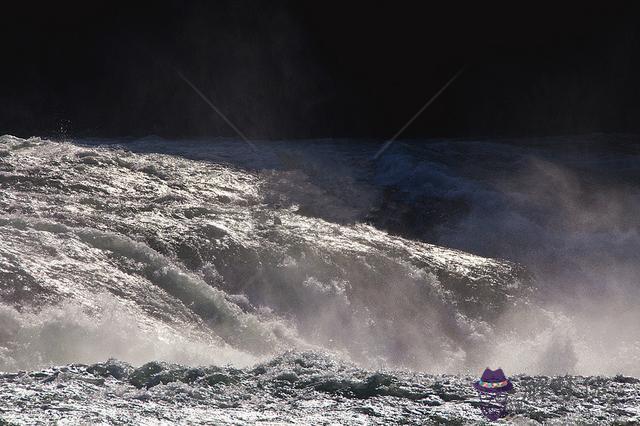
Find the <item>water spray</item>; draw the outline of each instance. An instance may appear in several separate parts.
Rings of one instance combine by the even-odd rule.
[[[209,98],[193,83],[179,71],[176,71],[178,76],[188,85],[192,88],[195,93],[199,95],[204,102],[211,107],[211,109],[219,115],[236,133],[255,153],[257,151],[257,147],[249,140],[239,128],[233,124],[221,110],[217,108]]]
[[[396,134],[386,142],[383,145],[376,153],[373,158],[374,160],[384,153],[399,136],[422,114],[461,74],[462,74],[466,67],[465,65],[459,69],[458,72],[451,77],[440,90],[433,95],[411,118],[402,128],[396,132]]]

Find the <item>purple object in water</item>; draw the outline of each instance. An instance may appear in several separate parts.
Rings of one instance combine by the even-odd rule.
[[[494,370],[486,368],[479,380],[473,384],[474,388],[478,391],[481,403],[480,408],[484,416],[489,420],[494,421],[506,415],[506,407],[508,394],[513,388],[513,384],[504,374],[501,368]]]

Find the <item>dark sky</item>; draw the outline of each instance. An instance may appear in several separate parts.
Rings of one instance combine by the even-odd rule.
[[[577,2],[540,3],[506,2],[446,2],[446,7],[430,2],[410,3],[267,1],[230,0],[226,1],[90,2],[27,2],[3,11],[0,99],[0,133],[54,135],[62,129],[72,135],[120,136],[157,134],[169,137],[232,136],[233,132],[177,75],[178,69],[189,78],[250,137],[265,138],[346,136],[386,138],[394,134],[464,63],[469,65],[463,75],[407,131],[405,137],[525,135],[640,131],[640,58],[639,7],[632,2],[603,2],[596,7]]]

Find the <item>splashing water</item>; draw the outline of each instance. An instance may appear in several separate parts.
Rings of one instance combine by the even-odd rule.
[[[486,186],[431,161],[430,178],[422,180],[415,168],[402,166],[401,159],[415,165],[416,160],[396,147],[377,163],[362,163],[376,145],[360,147],[327,141],[264,143],[262,152],[252,152],[232,141],[184,142],[159,140],[58,142],[5,136],[0,139],[0,256],[2,369],[33,368],[54,363],[95,362],[114,357],[137,364],[155,359],[192,365],[229,362],[243,367],[291,348],[332,352],[366,367],[391,366],[435,372],[476,371],[495,359],[511,371],[578,371],[596,367],[580,339],[574,314],[541,302],[548,293],[537,291],[528,271],[514,262],[492,259],[389,234],[372,225],[392,211],[382,188],[406,184],[401,197],[412,196],[409,187],[426,194],[428,190],[407,184],[421,182],[435,190],[447,191],[447,179],[477,198],[489,193]],[[438,241],[467,250],[507,257],[461,239],[484,204],[475,203],[468,214],[456,214],[458,229],[447,221],[435,227]],[[635,375],[632,364],[613,360],[606,367]],[[493,185],[491,194],[509,194],[509,190]],[[573,356],[556,356],[556,347]],[[513,255],[513,259],[529,265],[524,258]],[[418,171],[428,172],[422,159]],[[498,237],[477,243],[490,245]],[[638,354],[627,344],[628,354]],[[484,201],[503,199],[494,195]]]

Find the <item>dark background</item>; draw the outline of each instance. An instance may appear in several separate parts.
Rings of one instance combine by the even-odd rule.
[[[176,74],[179,69],[206,93],[248,136],[255,138],[321,137],[390,137],[465,63],[468,69],[405,133],[405,137],[534,135],[640,131],[640,60],[639,7],[632,2],[603,2],[597,7],[580,3],[448,2],[446,6],[428,2],[409,3],[266,1],[226,1],[92,2],[25,2],[2,11],[2,63],[0,67],[0,135],[136,136],[154,134],[169,137],[232,136],[233,132]]]

